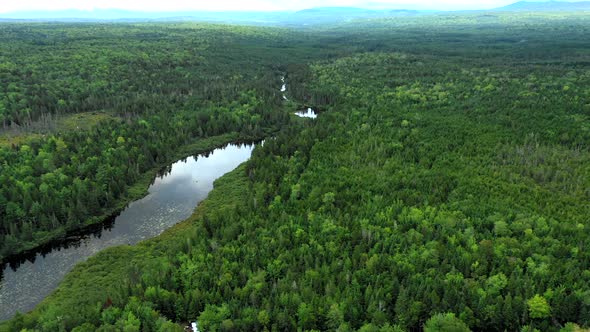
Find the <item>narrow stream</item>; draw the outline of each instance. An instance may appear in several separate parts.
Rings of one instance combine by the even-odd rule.
[[[281,77],[282,84],[280,92],[281,91],[283,93],[282,96],[283,100],[288,100],[287,96],[285,95],[287,88],[285,80],[285,76]]]
[[[206,198],[213,187],[214,181],[250,158],[254,145],[229,145],[206,154],[177,161],[156,177],[148,190],[149,194],[140,200],[133,202],[103,229],[99,229],[93,234],[78,237],[59,247],[44,253],[38,253],[35,257],[23,262],[13,262],[2,267],[2,273],[0,283],[0,320],[10,319],[16,312],[28,312],[55,289],[67,273],[78,263],[108,247],[126,244],[135,244],[142,240],[157,236],[168,228],[190,216],[199,202]]]
[[[317,118],[317,114],[314,109],[311,108],[307,108],[307,110],[301,110],[294,113],[296,115],[300,117],[307,118],[311,118],[313,119]],[[289,100],[287,96],[286,97],[287,86],[286,81],[284,75],[281,79],[282,85],[280,91],[282,92],[282,96],[283,100],[287,101]]]

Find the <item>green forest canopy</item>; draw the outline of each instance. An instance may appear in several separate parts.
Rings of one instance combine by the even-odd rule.
[[[203,137],[238,131],[244,136],[260,136],[274,130],[274,138],[255,150],[250,161],[217,182],[217,188],[191,218],[160,237],[133,247],[110,248],[77,267],[54,294],[31,313],[18,316],[0,327],[8,331],[167,331],[181,328],[176,323],[198,320],[204,331],[264,330],[460,331],[465,330],[573,331],[590,323],[590,260],[588,256],[590,201],[590,45],[587,15],[550,14],[521,16],[508,14],[443,16],[397,20],[379,19],[301,31],[295,30],[199,25],[0,25],[13,34],[8,49],[28,49],[33,59],[3,70],[1,78],[19,88],[3,92],[6,122],[24,126],[47,113],[109,109],[116,117],[90,130],[54,134],[25,145],[2,149],[2,230],[5,253],[54,229],[58,220],[83,221],[111,206],[134,179],[154,165],[174,157],[169,149]],[[67,50],[65,45],[105,62],[104,85],[94,88],[76,81],[53,84],[51,71],[38,70],[44,77],[32,81],[23,67],[32,62],[44,67],[47,57],[62,67],[65,56],[47,49]],[[291,99],[322,111],[316,121],[293,119],[287,115],[297,106],[280,103],[280,76],[286,75]],[[65,219],[49,216],[44,224],[31,211],[54,211],[62,205]],[[123,49],[105,50],[104,60],[87,47],[120,42]],[[66,192],[44,200],[40,186]],[[37,108],[33,91],[42,91],[48,100]],[[114,78],[108,72],[121,56],[125,60]],[[71,91],[72,96],[61,111],[55,106]],[[87,187],[87,199],[67,204]],[[10,103],[21,99],[29,112]],[[96,139],[101,145],[84,143]]]

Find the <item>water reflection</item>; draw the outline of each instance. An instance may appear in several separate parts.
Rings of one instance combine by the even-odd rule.
[[[282,84],[280,92],[281,90],[282,94],[283,92],[282,97],[284,100],[288,100],[285,93],[287,89],[287,86],[285,80],[285,76],[281,77]]]
[[[313,119],[317,118],[317,113],[311,108],[306,109],[308,110],[302,110],[295,113],[296,116],[307,118],[313,118]]]
[[[25,312],[31,309],[54,290],[65,275],[78,263],[108,247],[126,244],[135,244],[142,240],[156,236],[176,223],[189,217],[198,203],[207,197],[216,179],[250,158],[254,145],[229,145],[210,153],[181,160],[161,170],[148,190],[149,194],[142,199],[131,203],[124,211],[104,224],[90,229],[89,233],[72,236],[57,247],[48,246],[38,252],[23,256],[5,265],[0,278],[0,320],[10,319],[17,311]]]

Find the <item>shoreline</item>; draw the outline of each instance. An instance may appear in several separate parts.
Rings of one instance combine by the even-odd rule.
[[[141,175],[138,181],[127,188],[127,194],[123,197],[119,198],[115,206],[105,211],[102,215],[91,218],[80,227],[69,230],[62,228],[54,231],[54,235],[48,234],[48,236],[34,245],[27,246],[15,253],[0,258],[0,262],[2,269],[0,269],[0,278],[6,265],[11,268],[15,269],[28,260],[33,260],[40,253],[47,253],[59,247],[66,245],[70,242],[77,241],[81,237],[102,231],[114,222],[114,219],[131,203],[144,197],[148,194],[148,189],[153,181],[155,176],[171,163],[193,155],[204,154],[229,144],[239,144],[243,142],[247,142],[260,140],[269,135],[264,135],[261,137],[244,137],[235,132],[199,139],[180,148],[169,161],[160,164]]]

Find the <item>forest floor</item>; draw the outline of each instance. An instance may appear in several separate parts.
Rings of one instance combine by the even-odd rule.
[[[42,119],[35,121],[30,125],[25,127],[9,127],[5,129],[0,128],[0,147],[23,144],[33,139],[40,138],[47,135],[59,132],[64,132],[80,130],[87,130],[98,124],[102,121],[116,117],[112,112],[106,111],[94,111],[90,112],[60,115],[49,119]]]

